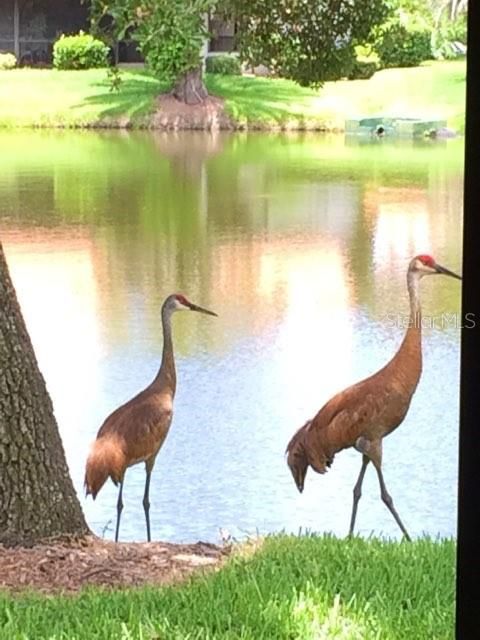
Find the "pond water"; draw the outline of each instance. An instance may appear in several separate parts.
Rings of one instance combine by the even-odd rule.
[[[415,253],[430,253],[450,270],[461,271],[463,141],[351,141],[340,136],[244,134],[239,135],[64,132],[1,132],[0,137],[1,237],[24,314],[55,409],[72,477],[90,526],[97,534],[113,537],[117,491],[109,481],[95,501],[83,499],[83,472],[89,446],[105,416],[150,382],[158,369],[162,346],[160,307],[167,294],[179,290],[197,304],[216,310],[219,317],[177,313],[173,318],[178,384],[173,425],[154,469],[150,494],[153,538],[175,541],[218,540],[221,527],[237,538],[258,532],[313,530],[347,534],[353,490],[362,459],[353,449],[341,452],[325,477],[308,471],[304,494],[298,494],[283,455],[289,437],[337,391],[382,367],[400,345],[408,311],[404,271]],[[384,476],[399,512],[411,535],[456,535],[460,285],[452,279],[438,277],[422,281],[422,302],[427,324],[424,334],[424,373],[405,422],[384,441]],[[376,474],[368,468],[357,520],[358,532],[399,537],[397,526],[380,499]],[[123,540],[145,540],[143,508],[144,467],[140,464],[126,472],[121,534]]]

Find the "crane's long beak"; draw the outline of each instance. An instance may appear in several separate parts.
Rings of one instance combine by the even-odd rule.
[[[190,310],[191,310],[199,312],[217,317],[219,316],[214,312],[201,307],[192,303],[190,303]]]
[[[450,276],[457,279],[462,280],[462,277],[444,267],[440,265],[436,264],[435,269],[438,273]]]

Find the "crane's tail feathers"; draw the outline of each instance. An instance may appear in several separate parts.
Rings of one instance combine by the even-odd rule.
[[[87,460],[84,485],[87,497],[90,493],[94,500],[109,476],[116,486],[121,480],[126,466],[126,458],[121,443],[118,439],[106,436],[97,439],[93,444]]]

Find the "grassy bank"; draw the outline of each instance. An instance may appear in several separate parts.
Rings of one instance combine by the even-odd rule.
[[[463,131],[465,91],[465,61],[460,61],[426,63],[416,68],[383,70],[367,80],[328,82],[319,90],[304,89],[291,81],[245,77],[211,75],[206,78],[210,93],[224,98],[227,112],[235,123],[245,127],[319,128],[334,129],[343,127],[345,118],[373,114],[393,115],[409,117],[446,118],[450,126]],[[108,126],[146,126],[155,108],[155,97],[168,87],[140,69],[123,71],[120,92],[110,92],[105,70],[66,71],[20,69],[0,72],[0,127],[33,126],[55,126],[76,127],[101,125]]]
[[[226,639],[231,640],[311,640],[315,639],[372,640],[430,639],[443,640],[453,638],[455,550],[454,541],[417,540],[411,544],[360,539],[342,540],[331,537],[298,537],[276,536],[267,539],[249,552],[235,553],[219,571],[197,576],[182,585],[117,592],[86,591],[75,597],[43,597],[38,595],[0,596],[0,638],[11,640],[80,640],[84,639],[193,640]]]

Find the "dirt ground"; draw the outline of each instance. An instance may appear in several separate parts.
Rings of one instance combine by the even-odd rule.
[[[79,539],[62,539],[54,540],[28,548],[6,548],[0,545],[0,588],[14,593],[30,588],[45,593],[74,593],[88,585],[109,588],[131,587],[146,585],[162,585],[178,581],[197,571],[218,567],[229,554],[229,547],[220,547],[209,543],[199,542],[192,544],[174,544],[162,542],[140,543],[116,543],[91,536]]]

